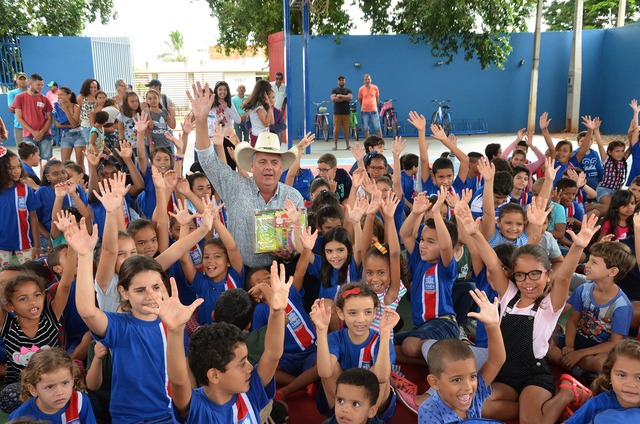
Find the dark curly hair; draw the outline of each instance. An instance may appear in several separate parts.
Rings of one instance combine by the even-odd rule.
[[[196,380],[198,387],[206,386],[210,383],[207,374],[210,369],[216,369],[221,372],[225,372],[229,363],[234,359],[234,352],[239,343],[245,343],[246,336],[239,328],[234,325],[226,323],[215,323],[201,326],[193,333],[189,341],[188,354],[188,358],[189,366]]]
[[[6,154],[0,158],[0,190],[11,187],[13,186],[14,182],[11,176],[10,167],[10,162],[11,158],[15,157],[18,161],[19,166],[22,168],[22,166],[20,163],[20,160],[16,154],[10,150],[7,150]],[[25,176],[25,172],[23,168],[22,171],[21,178]]]
[[[44,280],[39,276],[34,273],[30,272],[23,272],[20,274],[15,276],[7,281],[4,286],[4,299],[7,303],[11,303],[13,297],[20,286],[26,283],[31,282],[36,283],[40,290],[44,292],[46,286]]]

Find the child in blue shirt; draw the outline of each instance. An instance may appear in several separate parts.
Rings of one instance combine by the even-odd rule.
[[[430,386],[435,389],[436,393],[421,404],[419,410],[419,424],[444,423],[459,422],[468,419],[480,419],[483,402],[491,395],[490,385],[505,361],[506,354],[501,332],[497,298],[494,302],[489,301],[485,293],[477,289],[469,292],[480,307],[480,313],[468,313],[484,323],[488,333],[488,358],[478,372],[476,360],[473,353],[468,345],[460,340],[452,339],[444,339],[437,342],[430,348],[427,357],[430,372],[427,378]]]
[[[570,161],[571,165],[580,168],[585,172],[587,180],[587,184],[594,190],[603,179],[604,173],[602,158],[597,151],[591,148],[592,143],[594,139],[594,132],[599,126],[600,120],[596,117],[593,121],[588,115],[581,118],[584,126],[589,130],[578,133],[577,141],[579,148],[573,151]]]
[[[182,305],[178,299],[176,285],[172,282],[172,295],[155,293],[154,299],[158,305],[157,310],[168,330],[166,351],[169,380],[172,392],[172,406],[175,417],[182,423],[225,423],[260,424],[260,409],[268,404],[275,394],[275,372],[283,352],[285,325],[285,309],[288,303],[289,290],[292,284],[291,277],[287,283],[283,264],[279,273],[275,260],[271,267],[271,285],[270,312],[265,339],[265,350],[255,368],[247,361],[248,353],[244,335],[240,329],[230,324],[220,323],[201,326],[191,337],[189,344],[189,366],[199,388],[193,389],[189,378],[182,336],[186,323],[195,310],[203,301],[199,299],[189,306]]]
[[[577,366],[587,371],[596,372],[601,371],[607,352],[628,334],[633,313],[633,308],[628,298],[616,284],[635,266],[636,260],[627,245],[614,242],[599,242],[591,246],[589,259],[585,266],[585,274],[591,281],[579,286],[570,297],[568,301],[572,309],[567,325],[564,341],[551,339],[548,357],[553,361],[569,370]]]
[[[444,186],[432,207],[424,193],[419,194],[414,200],[413,210],[404,223],[400,231],[401,239],[409,254],[409,270],[412,274],[411,302],[414,330],[395,334],[394,343],[401,344],[403,353],[412,357],[422,357],[421,347],[426,339],[458,338],[459,332],[451,297],[452,287],[458,273],[457,264],[453,255],[453,246],[457,240],[457,230],[454,224],[444,220],[441,212],[446,198],[446,190]],[[417,229],[422,217],[429,209],[433,210],[433,217],[427,219],[418,242],[417,238]]]
[[[423,189],[428,195],[435,194],[443,187],[449,192],[454,193],[460,193],[468,184],[467,177],[469,166],[469,158],[458,146],[447,137],[441,126],[431,124],[432,136],[442,143],[445,147],[453,153],[460,162],[460,167],[458,171],[458,175],[454,177],[454,164],[447,158],[439,158],[435,160],[431,168],[431,174],[427,179],[422,181]]]
[[[336,390],[335,413],[333,417],[323,423],[326,424],[382,424],[385,422],[376,416],[378,408],[377,403],[380,391],[378,381],[376,375],[369,370],[358,368],[352,368],[341,374],[337,381]]]

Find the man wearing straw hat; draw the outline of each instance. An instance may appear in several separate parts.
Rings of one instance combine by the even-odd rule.
[[[255,147],[246,142],[239,143],[235,150],[235,159],[239,168],[252,173],[252,176],[244,176],[234,171],[218,158],[210,141],[207,130],[207,117],[213,102],[213,97],[206,83],[203,88],[198,82],[188,94],[196,124],[196,149],[200,163],[211,183],[224,202],[227,210],[227,227],[237,243],[245,265],[251,267],[268,266],[275,257],[268,254],[254,254],[253,237],[255,232],[254,211],[266,209],[282,209],[286,200],[291,200],[296,207],[303,207],[304,201],[298,190],[279,182],[283,171],[289,168],[297,157],[297,147],[281,152],[280,143],[276,134],[265,132],[258,137]]]

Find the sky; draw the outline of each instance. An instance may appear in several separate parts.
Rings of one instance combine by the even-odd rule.
[[[135,64],[141,65],[148,61],[154,61],[159,54],[170,51],[164,43],[169,41],[168,34],[177,29],[183,34],[187,57],[191,57],[201,55],[208,51],[208,47],[216,44],[218,33],[216,20],[211,16],[208,3],[204,0],[114,0],[114,5],[118,14],[117,19],[110,21],[107,25],[103,25],[98,22],[88,25],[82,35],[89,36],[124,36],[130,38]],[[356,34],[367,34],[370,26],[361,20],[361,11],[356,7],[349,11],[357,26],[351,33]]]

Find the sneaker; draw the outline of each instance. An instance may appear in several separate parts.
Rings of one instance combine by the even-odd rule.
[[[415,394],[411,394],[406,392],[402,390],[396,390],[397,397],[401,402],[405,406],[411,411],[417,415],[418,415],[419,406],[415,402]]]
[[[285,402],[280,400],[276,401],[274,399],[271,412],[270,417],[274,424],[287,424],[289,419],[288,407]]]
[[[462,326],[467,336],[475,338],[476,337],[477,327],[477,320],[471,318],[467,318]]]
[[[474,344],[469,338],[466,333],[463,327],[464,326],[459,326],[459,340],[460,340],[466,343],[471,346],[475,345]]]

